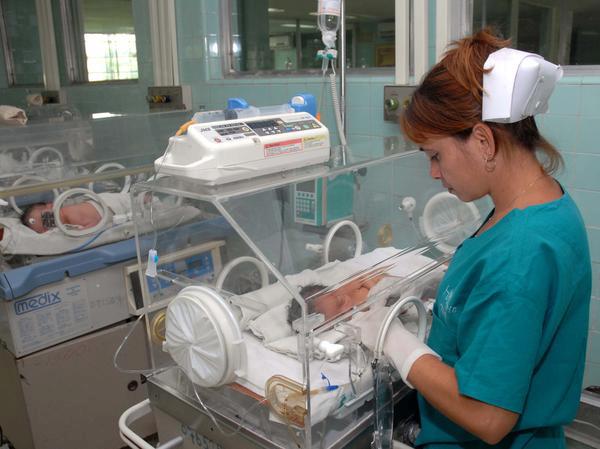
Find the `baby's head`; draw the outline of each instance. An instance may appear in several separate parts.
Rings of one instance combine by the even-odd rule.
[[[317,293],[327,288],[326,286],[318,284],[311,284],[300,289],[300,296],[304,299],[310,298]],[[288,312],[288,323],[291,325],[294,321],[302,316],[302,310],[300,304],[296,301],[292,299]]]
[[[35,203],[28,207],[21,216],[21,222],[26,226],[38,233],[44,233],[56,226],[53,210],[53,203]]]
[[[366,280],[361,277],[346,283],[332,290],[328,291],[326,286],[317,284],[313,284],[302,288],[299,293],[305,299],[310,299],[307,301],[308,313],[322,313],[326,321],[349,310],[353,307],[364,302],[368,296],[370,288],[374,285],[370,280]],[[288,312],[288,321],[290,324],[302,315],[301,310],[301,306],[293,299]]]

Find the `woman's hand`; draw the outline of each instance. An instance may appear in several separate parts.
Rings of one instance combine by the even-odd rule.
[[[430,348],[409,331],[405,329],[401,322],[398,318],[394,318],[391,322],[386,335],[383,347],[383,352],[399,372],[402,378],[407,385],[412,387],[407,379],[412,366],[416,360],[425,355],[432,355],[440,360],[440,357]],[[360,328],[362,343],[370,349],[374,349],[380,329],[384,321],[390,310],[390,307],[382,307],[356,315],[351,323]]]

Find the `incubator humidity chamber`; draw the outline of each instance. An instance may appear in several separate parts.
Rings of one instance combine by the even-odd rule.
[[[133,186],[134,195],[150,199],[157,195],[187,204],[211,216],[212,238],[225,243],[221,248],[222,269],[215,278],[199,281],[190,277],[194,266],[170,263],[171,255],[189,251],[191,238],[203,232],[193,220],[172,226],[169,233],[153,228],[152,217],[140,202],[135,217],[142,286],[152,366],[143,370],[148,376],[149,400],[123,413],[120,422],[121,437],[132,447],[150,447],[128,427],[138,417],[152,411],[158,425],[160,442],[170,447],[233,447],[316,448],[351,447],[361,438],[369,439],[374,420],[374,387],[371,350],[361,344],[361,334],[355,321],[379,308],[408,301],[399,318],[423,339],[427,332],[429,310],[453,249],[476,229],[481,219],[477,205],[461,203],[428,176],[427,159],[417,151],[400,151],[373,159],[352,157],[349,165],[320,164],[232,183],[212,186],[197,180],[175,176],[162,176]],[[297,201],[321,182],[342,179],[335,194],[346,210],[323,227],[302,219],[317,202]],[[408,411],[403,399],[408,390],[397,376],[391,375],[397,419]],[[340,207],[333,198],[323,207]]]

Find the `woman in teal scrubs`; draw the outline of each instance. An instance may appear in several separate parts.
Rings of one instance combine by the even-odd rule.
[[[421,343],[398,323],[391,328],[384,349],[407,383],[418,390],[421,424],[417,445],[427,448],[482,448],[486,447],[542,449],[565,448],[562,426],[574,418],[578,407],[585,360],[591,281],[591,268],[587,238],[581,216],[571,197],[551,175],[560,165],[562,159],[556,149],[539,134],[533,115],[511,123],[482,121],[484,65],[490,54],[508,45],[485,30],[455,44],[426,76],[404,111],[401,122],[404,134],[419,145],[430,161],[430,175],[463,201],[472,201],[490,195],[495,207],[479,230],[457,249],[438,292],[431,331],[427,346]]]

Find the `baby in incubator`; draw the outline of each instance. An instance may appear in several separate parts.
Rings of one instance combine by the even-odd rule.
[[[373,276],[365,275],[360,276],[352,280],[337,288],[328,291],[327,286],[320,284],[310,284],[300,289],[299,293],[308,303],[308,313],[321,313],[326,321],[327,321],[349,310],[353,307],[362,304],[368,297],[371,289],[382,279],[383,275],[378,274]],[[288,313],[288,323],[292,323],[297,319],[301,317],[301,306],[295,301],[291,301]]]
[[[102,218],[98,208],[91,202],[87,201],[81,203],[63,206],[59,211],[61,220],[64,224],[77,226],[81,229],[86,229],[91,228],[98,224]],[[26,226],[38,233],[44,233],[55,227],[56,223],[53,208],[53,203],[37,203],[32,205],[25,211],[21,217],[21,222]]]
[[[79,203],[66,205],[60,208],[59,214],[62,223],[76,227],[79,229],[87,229],[92,228],[102,221],[102,207],[96,201],[88,200]],[[29,206],[21,216],[21,223],[38,233],[44,233],[56,227],[56,219],[53,210],[53,202],[47,203],[37,203]],[[114,215],[119,214],[127,214],[130,209],[128,193],[102,193],[98,195],[107,205],[109,212]]]

